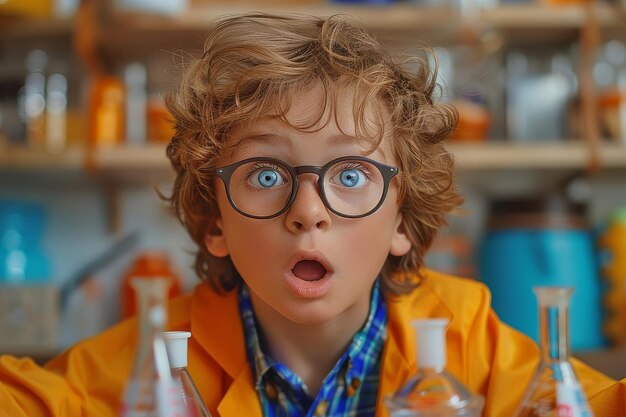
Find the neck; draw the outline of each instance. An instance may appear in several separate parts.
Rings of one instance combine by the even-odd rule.
[[[327,322],[310,324],[300,324],[289,320],[271,308],[262,303],[255,303],[252,295],[254,312],[268,352],[274,359],[284,364],[301,378],[308,388],[311,395],[315,396],[321,387],[323,380],[328,374],[349,345],[353,337],[365,324],[369,311],[369,301],[355,305],[338,316]]]

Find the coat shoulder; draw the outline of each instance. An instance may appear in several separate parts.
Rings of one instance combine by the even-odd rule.
[[[477,295],[490,292],[486,284],[473,278],[454,276],[431,270],[427,270],[424,275],[423,283],[439,294],[444,294],[448,297],[461,297],[466,298]]]
[[[491,294],[487,286],[483,283],[474,279],[454,276],[431,270],[423,270],[421,274],[415,276],[419,281],[419,286],[410,293],[404,296],[399,297],[395,300],[406,309],[413,312],[418,316],[422,316],[424,309],[429,310],[431,315],[438,315],[451,318],[461,316],[468,318],[477,314],[489,312],[491,305]]]

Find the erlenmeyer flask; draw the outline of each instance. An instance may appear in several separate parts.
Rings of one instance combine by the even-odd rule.
[[[459,381],[445,370],[446,362],[446,350],[445,331],[448,323],[448,319],[422,319],[414,321],[417,339],[417,356],[418,372],[393,396],[386,399],[386,405],[391,417],[479,417],[485,400],[480,396],[472,393]]]
[[[152,278],[148,279],[137,277],[132,279],[131,284],[136,291],[137,303],[139,307],[139,341],[132,372],[122,399],[120,417],[162,417],[187,416],[180,413],[180,400],[176,397],[165,344],[161,334],[166,323],[167,313],[165,304],[168,285],[168,279]]]
[[[188,338],[191,337],[191,333],[187,331],[171,331],[162,333],[165,341],[174,385],[182,401],[184,408],[188,411],[187,415],[190,417],[212,417],[205,405],[187,369],[187,360]]]
[[[568,287],[533,287],[538,300],[540,337],[542,357],[541,361],[528,387],[521,403],[514,414],[514,417],[593,417],[584,393],[569,359],[569,303],[574,288]]]

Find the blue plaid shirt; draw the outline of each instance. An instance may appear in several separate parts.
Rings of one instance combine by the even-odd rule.
[[[386,306],[377,281],[372,293],[369,315],[365,325],[353,338],[347,349],[324,380],[317,397],[313,398],[300,378],[282,363],[278,362],[263,352],[263,347],[260,342],[248,289],[243,285],[239,298],[241,315],[245,334],[247,355],[256,381],[256,389],[259,395],[264,417],[317,417],[321,416],[344,417],[371,417],[375,414],[381,357],[386,334],[387,318]]]

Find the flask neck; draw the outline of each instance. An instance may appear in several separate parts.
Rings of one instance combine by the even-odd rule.
[[[140,336],[142,341],[147,341],[152,340],[161,334],[164,328],[167,316],[166,305],[166,293],[169,283],[164,278],[153,279],[133,278],[132,285],[136,291],[136,295],[139,312],[139,320]]]
[[[420,365],[419,368],[420,372],[425,376],[429,375],[440,374],[445,372],[445,366],[441,365],[442,366],[424,366]]]
[[[164,328],[164,318],[162,319],[165,315],[165,310],[164,306],[158,305],[152,305],[147,308],[145,314],[140,314],[140,332],[141,340],[145,341],[149,341],[153,340],[163,332]]]
[[[570,356],[569,335],[569,307],[564,304],[556,305],[546,304],[539,307],[540,319],[540,341],[543,361],[547,363],[568,361]]]

